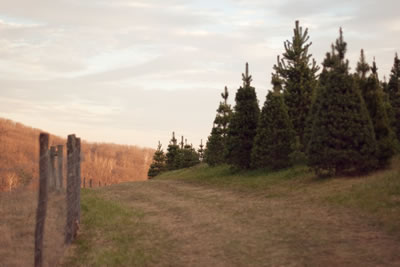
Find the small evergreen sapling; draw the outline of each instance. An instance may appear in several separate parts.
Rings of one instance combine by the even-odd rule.
[[[152,165],[151,163],[148,173],[149,180],[150,179],[156,176],[165,170],[165,159],[166,159],[163,151],[161,143],[159,141],[158,146],[158,147],[155,153],[154,152],[153,160]]]
[[[168,146],[166,156],[166,169],[169,170],[174,170],[178,169],[180,164],[179,161],[179,153],[180,155],[179,147],[177,143],[177,139],[175,138],[175,134],[173,131],[172,136],[172,137]]]
[[[199,156],[199,160],[202,161],[203,161],[204,157],[204,146],[201,138],[201,143],[200,143],[198,151],[197,151]]]

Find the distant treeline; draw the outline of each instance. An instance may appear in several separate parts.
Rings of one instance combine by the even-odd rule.
[[[36,188],[38,183],[38,165],[39,149],[38,138],[40,133],[40,129],[35,129],[9,120],[0,118],[0,191],[9,191],[19,187]],[[82,179],[84,176],[88,182],[91,178],[95,187],[100,183],[106,185],[125,181],[144,180],[147,178],[147,172],[155,149],[142,148],[134,146],[99,143],[94,143],[82,142],[82,151],[83,155],[82,170]],[[51,145],[66,144],[66,140],[56,136],[51,136]]]
[[[204,161],[210,165],[229,164],[236,169],[264,168],[271,170],[285,168],[298,164],[307,164],[319,175],[359,174],[386,167],[395,153],[399,153],[400,127],[400,59],[395,53],[394,62],[388,82],[379,78],[376,62],[367,63],[362,48],[360,54],[360,58],[354,73],[350,73],[349,62],[346,58],[347,44],[344,40],[342,29],[340,29],[339,36],[325,57],[322,66],[318,66],[309,51],[311,44],[309,40],[308,29],[303,29],[296,20],[293,39],[284,43],[284,51],[273,68],[272,79],[272,89],[268,93],[261,111],[258,103],[255,88],[251,86],[252,78],[248,71],[248,63],[245,72],[242,76],[243,84],[236,92],[234,110],[227,104],[228,92],[226,86],[222,97],[204,153]],[[166,169],[171,142],[165,158],[160,146],[153,160],[154,170],[152,176]]]

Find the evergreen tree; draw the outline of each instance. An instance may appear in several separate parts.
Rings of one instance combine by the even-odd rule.
[[[303,151],[302,143],[301,145],[300,140],[301,139],[297,136],[296,136],[295,141],[292,145],[291,147],[292,151],[289,155],[290,162],[292,166],[294,166],[304,164],[307,162],[307,158],[305,153],[301,151]]]
[[[354,78],[358,85],[358,87],[361,91],[362,95],[365,101],[365,95],[367,94],[366,89],[367,91],[367,85],[368,79],[367,74],[370,70],[371,69],[369,65],[366,61],[363,48],[362,50],[361,48],[359,63],[358,61],[356,69],[356,75],[355,73]]]
[[[231,107],[227,102],[228,97],[229,95],[227,87],[225,85],[224,91],[221,95],[223,99],[220,103],[218,108],[216,117],[214,121],[212,131],[211,129],[211,134],[208,138],[206,145],[205,158],[205,162],[211,166],[214,166],[225,162],[224,152],[225,150],[226,138],[228,130],[229,123],[232,115],[232,111]]]
[[[239,168],[249,168],[251,161],[251,153],[256,132],[260,110],[258,104],[255,88],[251,86],[252,77],[248,73],[248,65],[246,62],[246,70],[245,74],[242,74],[243,86],[239,88],[236,94],[235,99],[236,104],[234,110],[228,130],[226,149],[226,154],[228,163]]]
[[[400,60],[397,53],[395,55],[393,66],[391,70],[391,72],[388,84],[386,89],[389,96],[391,100],[396,97],[396,96],[400,91]]]
[[[292,151],[291,147],[294,142],[295,135],[281,91],[281,81],[277,74],[272,74],[272,83],[274,87],[274,91],[267,94],[266,100],[262,109],[258,124],[257,131],[252,152],[252,167],[256,168],[267,167],[273,169],[278,169],[287,167],[291,164],[289,159],[289,155]]]
[[[179,168],[180,166],[179,159],[180,155],[179,147],[177,143],[177,139],[175,138],[175,134],[173,131],[172,136],[172,137],[168,146],[166,156],[166,169],[169,170],[175,170]]]
[[[198,151],[197,151],[199,156],[199,160],[202,161],[203,161],[204,157],[204,146],[202,142],[202,138],[201,141],[201,143],[200,143]]]
[[[225,159],[225,149],[224,138],[223,138],[221,129],[215,126],[215,123],[212,129],[211,134],[208,138],[206,145],[206,148],[204,156],[204,160],[208,165],[213,166],[224,163]]]
[[[346,47],[347,45],[343,38],[342,30],[340,28],[340,35],[332,49],[332,53],[327,53],[323,65],[323,70],[320,76],[320,87],[317,102],[318,109],[314,118],[310,142],[308,147],[309,165],[319,174],[326,171],[330,174],[365,172],[376,167],[377,161],[375,155],[377,148],[373,126],[364,101],[358,88],[357,84],[349,73],[348,60],[345,60]]]
[[[166,159],[163,151],[161,143],[159,141],[158,146],[158,147],[155,153],[154,152],[153,160],[152,165],[151,163],[148,173],[149,180],[150,179],[156,176],[162,172],[165,168],[165,159]]]
[[[397,146],[396,138],[394,133],[391,129],[385,107],[384,100],[384,94],[382,89],[378,78],[377,69],[375,60],[371,69],[372,73],[367,80],[363,89],[362,87],[363,96],[373,124],[377,143],[377,153],[376,155],[378,159],[380,167],[385,167],[389,162],[394,153]]]
[[[391,73],[387,87],[387,93],[389,96],[390,103],[392,108],[392,118],[391,116],[392,127],[394,130],[396,134],[398,140],[400,140],[400,60],[397,54],[397,52],[394,60],[394,64],[392,68]]]
[[[370,70],[370,66],[369,65],[366,61],[365,58],[364,51],[365,50],[361,49],[360,56],[360,60],[357,64],[356,70],[359,77],[360,78],[366,80],[367,78],[367,74]]]
[[[198,154],[193,147],[193,146],[188,144],[187,141],[188,140],[185,140],[185,144],[182,150],[182,155],[181,168],[186,168],[191,167],[199,163],[200,163]]]
[[[316,73],[319,68],[316,64],[315,60],[311,60],[311,55],[308,50],[312,43],[309,42],[308,29],[303,30],[299,25],[299,21],[296,21],[292,41],[287,40],[284,44],[285,52],[282,59],[278,56],[278,62],[274,67],[278,74],[282,77],[284,84],[284,99],[287,106],[290,117],[297,136],[299,136],[302,145],[305,146],[304,134],[306,125],[306,121],[311,109],[314,92],[317,84]]]

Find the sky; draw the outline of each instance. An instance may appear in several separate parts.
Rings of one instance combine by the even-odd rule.
[[[295,20],[299,20],[301,26],[308,29],[312,44],[310,51],[318,64],[322,62],[325,54],[338,36],[339,27],[343,28],[344,38],[348,45],[347,57],[353,72],[362,47],[365,51],[367,61],[371,63],[375,56],[380,77],[389,75],[395,53],[400,51],[400,0],[339,0],[333,1],[311,0],[273,0],[269,1],[259,0],[114,0],[0,0],[0,116],[61,136],[74,133],[88,141],[138,145],[144,147],[156,147],[159,139],[165,149],[174,130],[177,136],[184,135],[193,146],[198,146],[201,139],[205,142],[210,132],[223,89],[226,85],[230,93],[229,101],[233,106],[235,93],[242,83],[241,76],[247,61],[260,104],[264,102],[268,90],[272,89],[270,79],[277,56],[284,52],[283,42],[292,38]]]

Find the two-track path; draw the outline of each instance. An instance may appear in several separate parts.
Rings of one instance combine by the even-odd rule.
[[[144,220],[161,231],[168,233],[169,246],[162,251],[162,261],[156,265],[165,266],[400,266],[400,241],[348,210],[306,200],[299,195],[280,197],[270,197],[265,193],[251,194],[176,181],[159,181],[155,180],[108,187],[107,198],[117,200],[125,205],[145,212]]]

